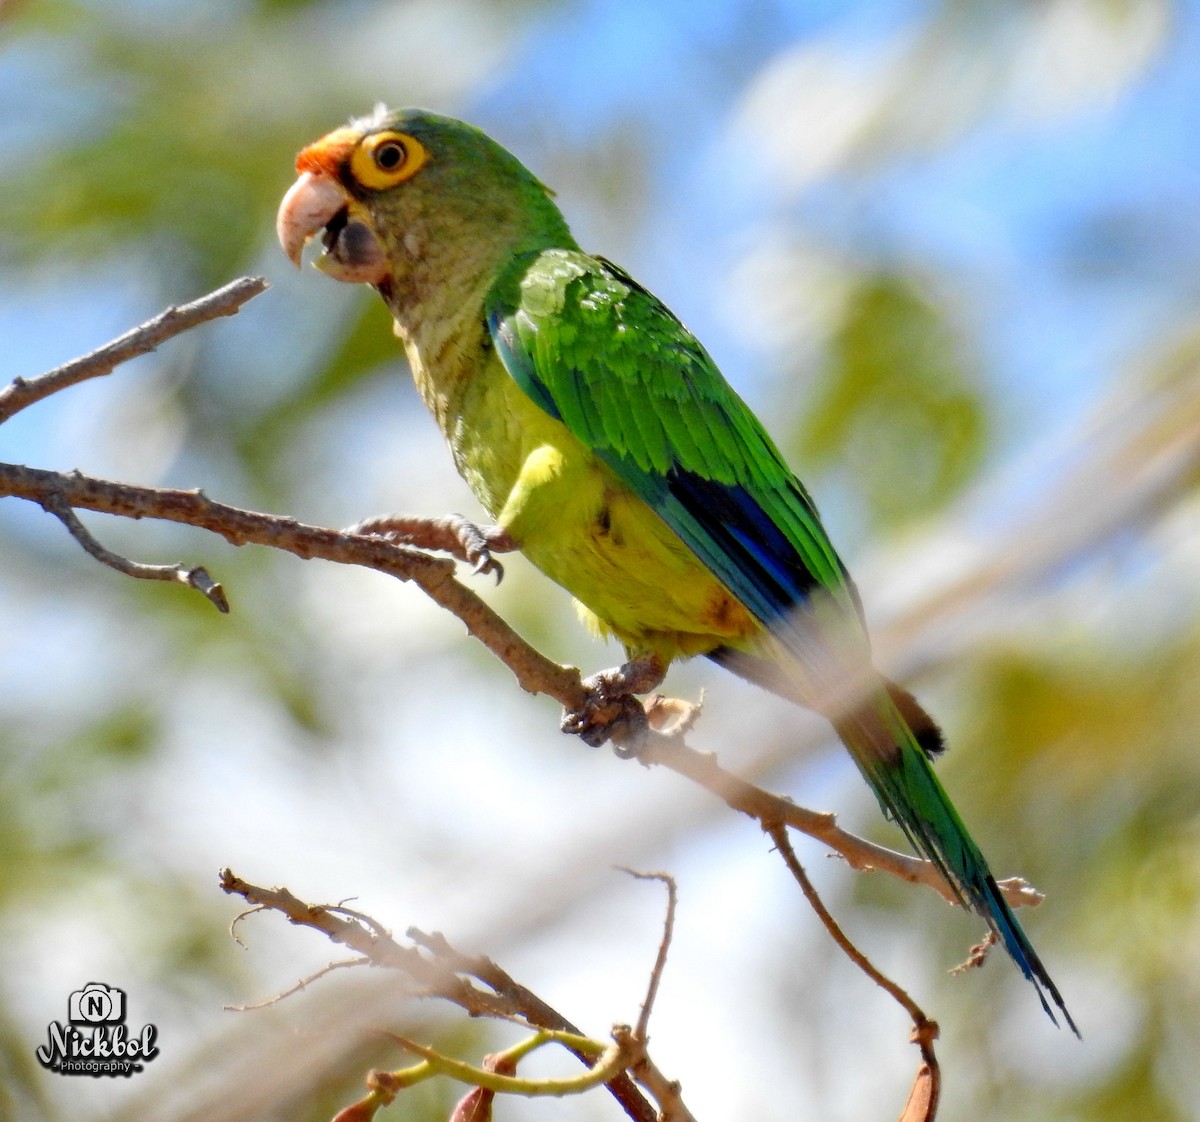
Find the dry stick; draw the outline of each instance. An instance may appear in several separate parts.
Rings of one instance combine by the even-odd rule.
[[[667,767],[710,791],[733,809],[759,822],[765,830],[769,823],[780,822],[818,841],[847,861],[856,870],[886,872],[905,882],[932,888],[951,904],[958,903],[953,890],[932,862],[868,841],[837,826],[835,814],[809,810],[784,797],[769,792],[722,768],[713,754],[700,752],[689,747],[680,737],[648,731],[642,735],[639,762]],[[997,882],[1006,900],[1012,907],[1037,906],[1044,896],[1021,878],[1013,877]]]
[[[158,315],[100,348],[48,372],[28,379],[19,377],[0,391],[0,424],[32,404],[66,388],[95,377],[105,376],[130,359],[154,350],[165,341],[202,323],[234,314],[249,300],[266,289],[269,283],[263,277],[242,277],[188,304],[169,307]]]
[[[364,957],[373,965],[399,970],[428,992],[458,1004],[473,1016],[509,1016],[509,1009],[492,995],[470,984],[444,965],[423,955],[415,948],[402,946],[386,935],[360,922],[335,916],[331,908],[306,904],[285,888],[268,888],[250,884],[227,869],[221,871],[220,886],[226,893],[243,897],[248,903],[260,909],[279,911],[293,924],[312,928],[323,933],[332,941],[348,947]]]
[[[454,613],[474,636],[514,670],[521,685],[530,692],[549,693],[565,705],[581,706],[587,697],[577,671],[549,661],[516,634],[481,598],[453,579],[454,563],[379,538],[303,524],[293,518],[249,511],[209,499],[201,490],[159,489],[0,462],[0,494],[42,503],[57,494],[71,507],[137,519],[149,517],[190,525],[218,534],[234,545],[257,544],[279,549],[305,559],[319,558],[339,563],[363,566],[415,583],[440,606]]]
[[[427,933],[411,926],[406,932],[406,937],[425,949],[437,959],[459,973],[469,974],[485,984],[510,1005],[515,1015],[535,1026],[581,1035],[580,1029],[515,980],[495,962],[486,956],[468,956],[457,950],[439,932]]]
[[[907,992],[880,972],[855,946],[844,933],[820,898],[791,846],[785,825],[781,823],[767,823],[765,829],[806,898],[836,943],[852,961],[878,985],[891,995],[908,1013],[916,1026],[928,1023],[928,1018]]]
[[[763,825],[808,902],[834,941],[856,966],[906,1010],[913,1023],[911,1038],[919,1047],[923,1061],[900,1122],[919,1119],[933,1122],[940,1093],[940,1068],[932,1045],[939,1032],[937,1023],[931,1020],[905,990],[877,969],[846,935],[824,904],[792,848],[786,826],[778,821]]]
[[[517,982],[493,960],[485,956],[468,956],[454,948],[442,934],[426,932],[411,926],[405,933],[407,937],[456,971],[470,975],[494,990],[498,996],[511,1003],[513,1013],[531,1025],[581,1035],[581,1030],[532,992]],[[629,1031],[614,1028],[613,1035],[634,1059],[631,1068],[638,1081],[648,1089],[661,1109],[657,1122],[695,1122],[683,1106],[678,1085],[663,1077],[646,1054],[644,1041],[629,1040]],[[608,1084],[610,1091],[621,1103],[631,1118],[636,1116],[627,1097],[635,1089],[630,1075],[623,1074]],[[569,1048],[586,1065],[593,1060]]]
[[[519,685],[529,693],[550,695],[569,711],[581,709],[588,696],[577,669],[559,665],[536,650],[474,592],[453,578],[454,563],[382,539],[303,524],[292,518],[249,511],[211,500],[199,490],[167,490],[0,463],[0,496],[9,495],[44,504],[58,497],[69,506],[137,519],[149,517],[190,525],[216,533],[235,545],[260,544],[299,556],[367,567],[418,585],[435,603],[449,611],[513,673]],[[762,823],[778,820],[814,838],[844,858],[854,869],[883,871],[909,883],[926,885],[954,903],[953,891],[930,862],[870,842],[839,828],[834,814],[813,812],[755,786],[720,767],[713,756],[689,748],[680,735],[618,729],[614,738],[636,748],[642,764],[664,766],[701,785],[736,810]],[[1011,906],[1036,904],[1042,897],[1017,877],[1000,884]]]
[[[451,611],[512,670],[525,690],[550,694],[571,710],[578,708],[585,695],[577,671],[552,664],[522,640],[481,601],[449,576],[451,565],[379,542],[215,504],[198,492],[161,491],[0,464],[0,493],[32,499],[58,515],[57,505],[64,503],[131,517],[156,517],[195,525],[220,533],[235,544],[251,541],[286,549],[302,557],[320,556],[339,562],[367,565],[417,583],[440,605]],[[720,769],[712,759],[690,750],[681,740],[648,731],[638,737],[644,746],[642,761],[667,766],[699,782],[734,808],[767,824],[785,822],[840,852],[854,867],[882,869],[915,883],[926,883],[950,899],[948,888],[928,863],[863,842],[837,829],[832,815],[816,815],[766,793]],[[118,364],[205,320],[229,314],[266,286],[262,279],[244,278],[190,305],[171,309],[91,355],[34,379],[18,379],[0,392],[0,422],[38,400],[81,381],[109,373]],[[1148,508],[1172,490],[1181,473],[1179,462],[1171,462],[1164,471],[1160,461],[1157,476],[1130,499],[1129,507]],[[1010,881],[1005,894],[1013,905],[1037,901],[1032,891]],[[1195,442],[1177,439],[1171,443],[1183,447],[1183,467],[1195,460]],[[75,536],[91,551],[86,532]],[[1075,540],[1060,544],[1061,549],[1079,548]]]
[[[128,574],[189,582],[213,599],[214,586],[178,567],[137,565],[108,553],[88,533],[67,508],[77,506],[133,517],[161,517],[210,529],[237,545],[252,541],[288,550],[302,557],[320,556],[344,563],[365,564],[419,584],[437,603],[451,611],[513,671],[524,690],[553,695],[566,709],[578,709],[586,696],[577,671],[550,662],[527,644],[476,596],[452,578],[452,565],[372,539],[310,527],[291,520],[255,514],[210,501],[201,492],[168,492],[0,464],[0,492],[35,500],[59,517],[92,555]],[[668,767],[700,783],[732,807],[764,823],[782,821],[840,852],[854,868],[879,868],[911,882],[928,884],[952,900],[950,889],[930,863],[875,846],[839,830],[832,815],[815,814],[752,786],[720,768],[713,759],[692,751],[678,736],[666,736],[644,729],[632,734],[642,751],[642,762]],[[32,403],[80,381],[109,373],[116,365],[205,320],[229,314],[266,285],[260,280],[244,279],[182,308],[172,309],[97,352],[33,380],[17,380],[0,393],[0,421]],[[1020,882],[1008,883],[1006,894],[1013,904],[1036,902],[1037,897]],[[629,742],[631,733],[615,738]]]
[[[101,563],[125,575],[138,579],[174,582],[196,589],[203,595],[223,614],[229,613],[229,605],[221,584],[213,580],[205,568],[200,566],[190,568],[182,564],[153,565],[131,561],[105,548],[93,537],[59,493],[47,496],[40,505],[63,523],[71,535],[89,555]]]
[[[300,979],[291,987],[259,1002],[238,1005],[226,1004],[222,1008],[231,1012],[246,1012],[255,1011],[271,1007],[298,993],[306,990],[308,986],[336,970],[348,968],[356,968],[368,965],[368,959],[358,958],[333,961]],[[256,908],[252,911],[258,911],[263,909]]]
[[[661,940],[638,1021],[633,1033],[634,1038],[643,1042],[648,1041],[648,1024],[664,970],[673,933],[677,901],[677,883],[671,875],[664,873],[642,873],[622,867],[623,871],[639,880],[658,880],[666,886],[668,899]]]
[[[647,1089],[661,1109],[659,1122],[697,1122],[683,1101],[680,1084],[665,1077],[648,1055],[648,1025],[664,971],[673,934],[677,902],[677,884],[673,877],[665,873],[641,873],[625,867],[620,868],[637,879],[661,881],[666,887],[668,896],[662,936],[637,1024],[631,1031],[626,1025],[614,1028],[614,1037],[630,1059],[629,1069],[637,1082]]]
[[[129,517],[156,517],[210,529],[238,545],[251,541],[307,556],[372,567],[418,584],[429,596],[464,622],[469,630],[512,670],[524,690],[552,695],[568,710],[578,710],[588,698],[576,670],[552,663],[527,644],[479,598],[451,578],[451,564],[372,539],[302,525],[290,519],[255,514],[209,501],[201,492],[165,491],[0,464],[0,495],[14,495],[44,504],[59,494],[67,504]],[[679,738],[648,732],[638,738],[643,749],[642,762],[666,766],[700,783],[735,809],[761,821],[782,820],[840,853],[855,869],[875,868],[913,883],[927,884],[952,902],[953,894],[931,863],[863,841],[837,828],[833,815],[816,814],[763,791],[721,769],[713,759],[690,750]],[[266,285],[260,278],[244,278],[187,306],[169,310],[100,351],[33,380],[19,380],[0,394],[0,419],[32,402],[86,378],[108,373],[115,365],[200,321],[230,313]],[[1011,906],[1038,903],[1040,895],[1016,878],[1000,884]],[[1174,461],[1155,478],[1149,498],[1169,491],[1183,470]],[[1183,469],[1195,460],[1195,442],[1175,440],[1185,448]]]
[[[489,959],[461,955],[440,935],[425,935],[411,928],[407,936],[430,953],[398,944],[376,920],[340,906],[308,905],[285,888],[267,888],[251,884],[225,868],[220,875],[220,887],[227,893],[240,896],[256,910],[277,910],[293,924],[317,929],[331,939],[356,951],[370,964],[401,971],[420,986],[424,996],[438,996],[460,1006],[470,1015],[519,1021],[535,1027],[584,1035],[573,1024],[510,976]],[[620,1074],[605,1085],[633,1122],[656,1122],[658,1115],[627,1073]],[[477,978],[495,992],[489,994],[461,975]],[[588,1067],[595,1059],[569,1048]],[[345,920],[334,912],[355,917]]]
[[[0,493],[35,500],[59,516],[62,503],[133,517],[157,517],[211,529],[237,544],[253,541],[291,551],[301,557],[321,556],[342,563],[363,564],[419,584],[437,603],[451,611],[514,672],[523,689],[555,696],[567,709],[577,709],[585,696],[577,671],[552,664],[522,640],[480,600],[450,577],[451,565],[384,543],[213,503],[199,492],[162,491],[0,464]],[[855,868],[876,868],[913,882],[929,884],[949,899],[949,889],[929,863],[868,844],[837,829],[832,815],[817,815],[769,794],[720,769],[713,759],[692,751],[679,739],[647,731],[637,737],[643,746],[642,762],[667,766],[703,785],[734,808],[766,824],[783,822],[820,840],[843,855]],[[35,379],[18,379],[0,392],[0,421],[67,386],[108,373],[126,359],[153,349],[166,338],[208,319],[229,314],[266,286],[262,279],[244,278],[190,305],[172,309],[97,352]],[[1196,443],[1186,431],[1167,443],[1175,457],[1159,455],[1150,476],[1133,489],[1122,516],[1152,508],[1172,491],[1196,458]],[[1035,903],[1038,896],[1015,880],[1004,885],[1010,904]],[[1147,458],[1129,441],[1118,450],[1138,466]],[[1081,547],[1077,539],[1056,542],[1059,554]],[[99,544],[64,520],[86,548]]]
[[[129,359],[152,351],[168,339],[208,321],[235,314],[246,302],[269,287],[262,277],[242,277],[186,305],[169,307],[158,315],[93,352],[31,379],[18,377],[0,391],[0,424],[34,403],[65,389],[90,379],[107,375]],[[43,508],[60,519],[77,542],[96,560],[131,578],[177,582],[198,590],[223,614],[230,610],[223,589],[202,567],[144,564],[127,559],[103,547],[79,521],[62,495],[50,494],[40,501]]]
[[[0,462],[0,493],[45,504],[59,498],[69,506],[133,518],[154,517],[206,529],[237,545],[253,543],[280,549],[305,559],[316,558],[368,567],[417,584],[437,603],[457,616],[472,634],[509,667],[523,690],[550,695],[567,709],[579,710],[587,698],[578,670],[552,662],[524,640],[476,594],[453,578],[453,563],[370,536],[356,535],[298,523],[295,519],[243,510],[211,500],[201,492],[150,488]],[[779,818],[840,853],[853,868],[885,870],[905,881],[929,885],[953,902],[952,891],[931,863],[868,842],[838,828],[834,816],[809,811],[741,780],[720,768],[713,758],[690,749],[679,737],[646,730],[637,738],[642,763],[663,765],[702,784],[736,810],[762,821]],[[1033,903],[1039,898],[1020,887],[1005,892],[1012,904]]]

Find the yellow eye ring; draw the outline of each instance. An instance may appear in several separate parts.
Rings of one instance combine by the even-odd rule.
[[[372,189],[385,189],[405,181],[417,173],[429,158],[428,149],[411,135],[393,131],[384,131],[365,137],[351,157],[351,173],[362,186]]]

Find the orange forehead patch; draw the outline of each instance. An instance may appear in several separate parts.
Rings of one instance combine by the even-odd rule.
[[[296,170],[336,178],[339,170],[361,139],[362,133],[348,127],[343,127],[333,131],[303,149],[296,158]]]

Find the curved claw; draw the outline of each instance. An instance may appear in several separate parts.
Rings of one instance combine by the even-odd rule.
[[[421,549],[442,551],[471,566],[475,575],[495,573],[497,584],[504,578],[503,566],[494,558],[493,553],[516,550],[517,545],[502,528],[494,526],[482,528],[460,515],[455,514],[439,518],[428,518],[398,515],[387,515],[367,519],[347,529],[347,533],[371,534]]]
[[[504,568],[502,564],[494,559],[488,549],[484,547],[479,553],[472,568],[473,575],[485,575],[491,573],[495,574],[497,587],[502,582],[504,575]]]
[[[483,575],[497,572],[497,584],[502,580],[503,572],[502,567],[493,559],[489,546],[486,531],[468,519],[457,514],[446,517],[446,528],[456,541],[458,548],[454,552],[459,559],[471,565],[473,575]]]

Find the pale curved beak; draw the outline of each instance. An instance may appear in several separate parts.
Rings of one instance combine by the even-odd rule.
[[[328,176],[304,171],[285,195],[277,212],[276,230],[279,241],[286,255],[296,266],[300,265],[302,252],[308,241],[325,227],[347,204],[347,196],[339,184]]]

